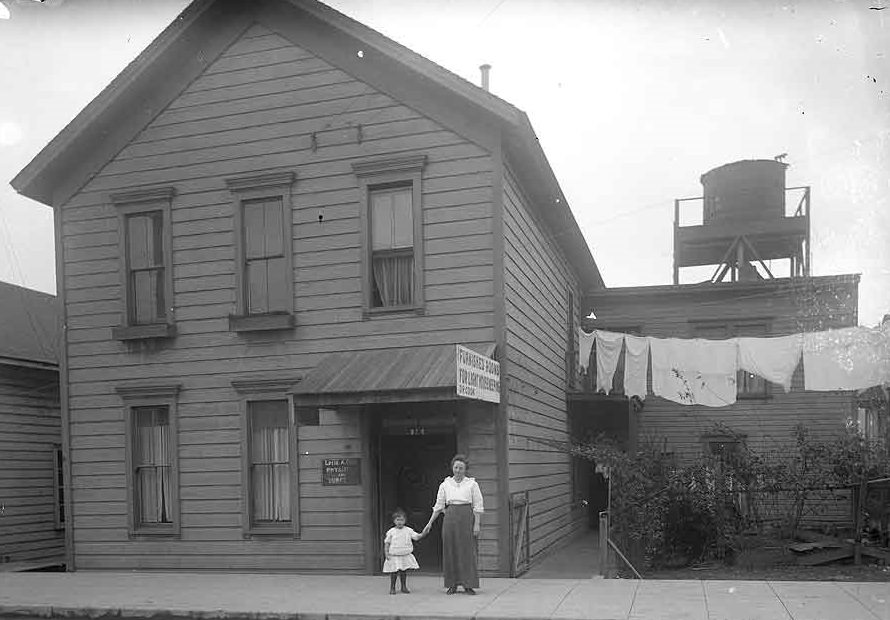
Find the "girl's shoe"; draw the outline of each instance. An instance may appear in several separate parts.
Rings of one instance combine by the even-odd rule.
[[[457,589],[457,587],[456,586],[452,586],[447,589],[446,594],[451,595],[456,593]]]
[[[410,592],[406,585],[405,587],[404,585],[402,586],[401,587],[401,592],[406,594],[410,594]]]
[[[471,595],[475,595],[476,593],[474,589],[470,587],[464,587],[464,592],[467,594]]]
[[[397,593],[397,591],[394,586],[390,590],[389,594],[392,595],[398,594]]]

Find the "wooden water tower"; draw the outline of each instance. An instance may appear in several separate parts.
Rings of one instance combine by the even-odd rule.
[[[678,285],[680,267],[705,266],[716,266],[711,282],[756,280],[775,277],[766,261],[788,259],[788,277],[810,276],[810,187],[785,188],[785,164],[780,156],[773,160],[744,160],[723,165],[702,174],[703,197],[675,199],[673,283]],[[702,224],[680,226],[680,207],[688,202],[702,203]],[[786,195],[799,195],[799,201],[792,215],[786,215]]]

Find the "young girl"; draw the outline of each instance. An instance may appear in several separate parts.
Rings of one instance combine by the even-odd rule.
[[[407,570],[420,568],[413,554],[413,542],[421,539],[424,535],[416,533],[412,528],[406,526],[406,514],[400,507],[393,512],[392,517],[394,526],[386,532],[384,543],[385,562],[383,568],[383,573],[390,573],[390,594],[396,594],[396,575],[400,578],[402,593],[410,593],[406,585]]]

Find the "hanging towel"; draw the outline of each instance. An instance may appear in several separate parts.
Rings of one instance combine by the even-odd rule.
[[[625,395],[629,398],[635,396],[645,400],[647,392],[647,379],[649,356],[649,339],[645,337],[625,335],[625,352],[624,385]]]
[[[732,340],[678,339],[664,339],[649,337],[652,363],[652,381],[654,394],[675,402],[688,405],[702,405],[714,407],[726,406],[736,402],[737,346]]]
[[[618,362],[624,340],[624,333],[595,330],[596,356],[597,371],[596,378],[597,391],[601,391],[607,394],[612,390],[613,378]]]
[[[781,384],[785,392],[789,392],[794,371],[800,360],[803,340],[801,333],[787,336],[758,338],[754,337],[739,337],[735,339],[738,345],[738,365],[740,370],[752,373],[774,383]]]
[[[805,389],[817,391],[846,390],[862,389],[890,382],[890,334],[882,330],[864,327],[851,327],[803,334],[803,354]]]
[[[595,332],[589,333],[584,332],[579,326],[578,330],[579,344],[579,366],[581,371],[585,372],[589,364],[589,360],[593,343],[595,338]]]

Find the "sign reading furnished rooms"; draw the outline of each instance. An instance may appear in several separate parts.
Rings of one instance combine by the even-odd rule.
[[[500,367],[499,362],[460,345],[456,345],[456,395],[495,403],[500,403]]]

